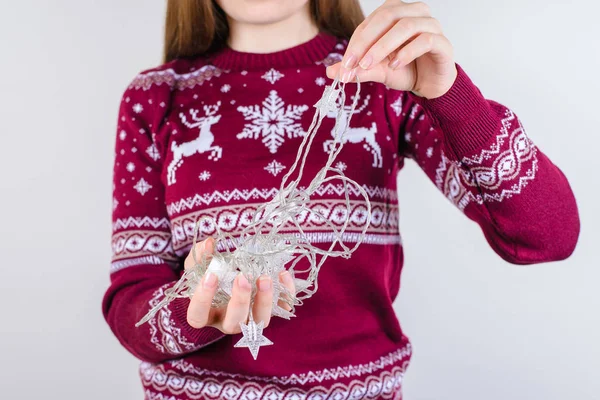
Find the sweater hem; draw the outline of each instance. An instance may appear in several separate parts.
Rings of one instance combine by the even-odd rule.
[[[347,399],[400,399],[403,378],[412,354],[412,348],[408,340],[401,348],[369,363],[339,367],[284,376],[250,376],[238,373],[229,373],[222,371],[214,371],[198,368],[182,360],[159,364],[142,363],[139,368],[146,399],[157,400],[177,399],[182,400],[206,398],[215,399],[225,398],[239,400],[249,400],[261,398],[272,398],[283,399],[292,396],[297,399],[314,400],[326,398]]]

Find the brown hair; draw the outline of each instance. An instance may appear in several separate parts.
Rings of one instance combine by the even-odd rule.
[[[164,63],[177,58],[194,57],[215,51],[226,46],[229,30],[226,15],[214,0],[168,0],[165,26]],[[310,0],[310,10],[313,18],[320,30],[339,37],[349,38],[360,23],[365,19],[358,0]]]

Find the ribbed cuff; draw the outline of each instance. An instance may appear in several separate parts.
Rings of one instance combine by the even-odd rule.
[[[199,346],[205,346],[220,339],[226,335],[219,330],[212,327],[206,327],[199,329],[194,328],[187,323],[187,311],[190,301],[188,298],[175,298],[169,305],[176,326],[181,329],[182,334],[186,337],[186,339]]]
[[[454,83],[447,93],[437,98],[428,99],[409,93],[417,104],[421,105],[427,114],[442,131],[447,141],[459,159],[465,156],[470,156],[473,152],[477,152],[489,142],[498,132],[500,120],[486,99],[460,66],[456,64],[458,74]]]

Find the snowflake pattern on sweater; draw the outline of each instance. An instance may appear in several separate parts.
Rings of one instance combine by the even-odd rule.
[[[401,398],[402,381],[412,350],[391,306],[398,293],[403,256],[399,225],[396,178],[406,159],[413,159],[447,199],[479,225],[493,250],[510,262],[525,264],[563,259],[570,254],[578,237],[579,223],[575,202],[566,178],[529,139],[514,111],[485,98],[458,65],[458,79],[447,94],[431,101],[370,82],[363,85],[361,99],[334,167],[361,184],[372,201],[372,221],[363,244],[349,260],[330,259],[320,272],[318,292],[301,307],[291,322],[275,318],[266,331],[275,344],[261,351],[260,363],[233,346],[241,335],[225,335],[213,328],[194,329],[186,323],[188,299],[177,299],[145,325],[135,329],[134,325],[178,279],[192,242],[195,221],[207,215],[212,219],[199,227],[202,238],[215,234],[217,228],[234,235],[249,222],[256,207],[276,195],[282,175],[291,165],[326,83],[325,67],[340,60],[347,42],[322,33],[308,43],[278,53],[249,55],[225,49],[207,59],[178,60],[139,74],[125,91],[120,107],[115,148],[111,284],[103,300],[105,319],[123,346],[143,362],[140,372],[147,399],[178,399],[216,398],[243,399]],[[343,186],[329,182],[318,189],[309,206],[337,226],[349,221],[344,242],[355,242],[367,215],[358,193],[350,192],[350,210],[346,210]],[[312,177],[324,163],[332,144],[333,118],[326,117],[315,140],[304,175]],[[304,213],[298,217],[312,243],[328,244],[334,235],[314,214]],[[348,96],[355,94],[352,85],[346,86]]]
[[[236,136],[240,139],[244,139],[248,138],[257,139],[262,138],[262,141],[271,153],[275,154],[286,138],[294,138],[306,135],[299,122],[303,113],[310,108],[306,105],[286,105],[278,95],[276,90],[271,90],[268,97],[262,103],[262,107],[257,105],[251,106],[240,106],[236,109],[241,112],[246,120],[251,122],[244,125],[243,131]]]

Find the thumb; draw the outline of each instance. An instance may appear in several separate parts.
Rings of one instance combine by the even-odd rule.
[[[214,253],[214,238],[210,237],[197,243],[190,251],[184,262],[184,268],[187,270],[193,268],[195,265],[196,261],[201,262],[203,258]],[[194,260],[194,253],[195,251],[196,260]]]
[[[359,67],[352,70],[349,70],[342,67],[341,62],[339,62],[330,66],[326,69],[327,76],[331,79],[337,78],[338,76],[343,83],[346,78],[351,82],[356,82],[356,77],[361,82],[376,82],[385,83],[386,78],[386,74],[384,66],[380,64],[367,70],[363,69]]]

